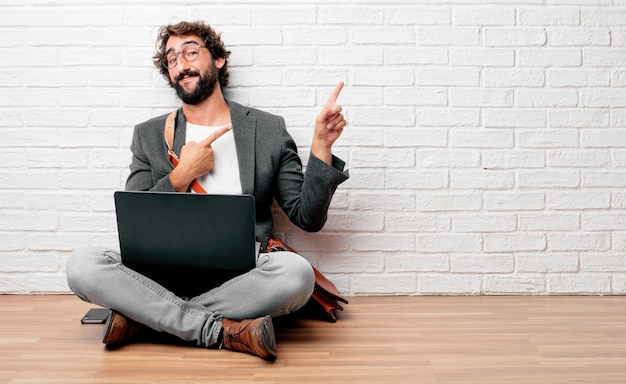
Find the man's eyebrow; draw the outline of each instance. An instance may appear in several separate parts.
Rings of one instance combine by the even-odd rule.
[[[194,40],[188,40],[184,42],[181,45],[183,48],[189,45],[196,45],[200,46],[201,44]],[[169,54],[170,53],[175,52],[174,47],[171,47],[167,50],[166,50],[165,54]]]

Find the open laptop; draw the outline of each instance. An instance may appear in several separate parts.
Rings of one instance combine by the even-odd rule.
[[[140,192],[119,191],[114,193],[120,248],[123,263],[141,273],[143,269],[151,271],[160,270],[164,271],[180,269],[187,270],[248,270],[254,267],[258,249],[255,237],[255,201],[252,195],[221,195],[182,193]]]

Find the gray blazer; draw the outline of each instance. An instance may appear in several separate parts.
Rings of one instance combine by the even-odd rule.
[[[348,172],[343,170],[345,162],[333,156],[333,166],[328,165],[314,156],[310,155],[305,174],[294,141],[287,131],[283,118],[252,108],[246,107],[228,100],[230,109],[243,193],[254,195],[256,202],[256,235],[264,250],[273,226],[271,208],[274,198],[293,223],[304,230],[312,232],[319,231],[325,223],[329,206],[336,187],[348,178]],[[167,115],[162,115],[135,126],[131,147],[132,157],[129,176],[126,183],[126,190],[142,191],[144,190],[174,192],[168,176],[174,167],[167,159],[167,148],[164,138],[164,126]],[[185,143],[186,121],[181,108],[177,111],[173,149],[179,156],[182,147]]]

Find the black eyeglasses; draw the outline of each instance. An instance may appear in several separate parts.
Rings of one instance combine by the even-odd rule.
[[[201,48],[206,48],[205,46],[201,46],[196,44],[189,44],[184,47],[181,52],[171,52],[166,55],[165,59],[162,60],[162,64],[165,68],[170,69],[176,67],[178,60],[178,56],[182,54],[186,61],[191,62],[197,60],[199,56]]]

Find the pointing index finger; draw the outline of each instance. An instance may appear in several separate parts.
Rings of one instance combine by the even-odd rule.
[[[228,125],[223,127],[217,130],[210,135],[201,142],[202,145],[210,146],[211,144],[224,134],[232,129],[232,125],[230,124]]]
[[[344,85],[344,82],[339,82],[331,94],[327,102],[326,106],[331,106],[335,105],[335,104],[342,89]]]

